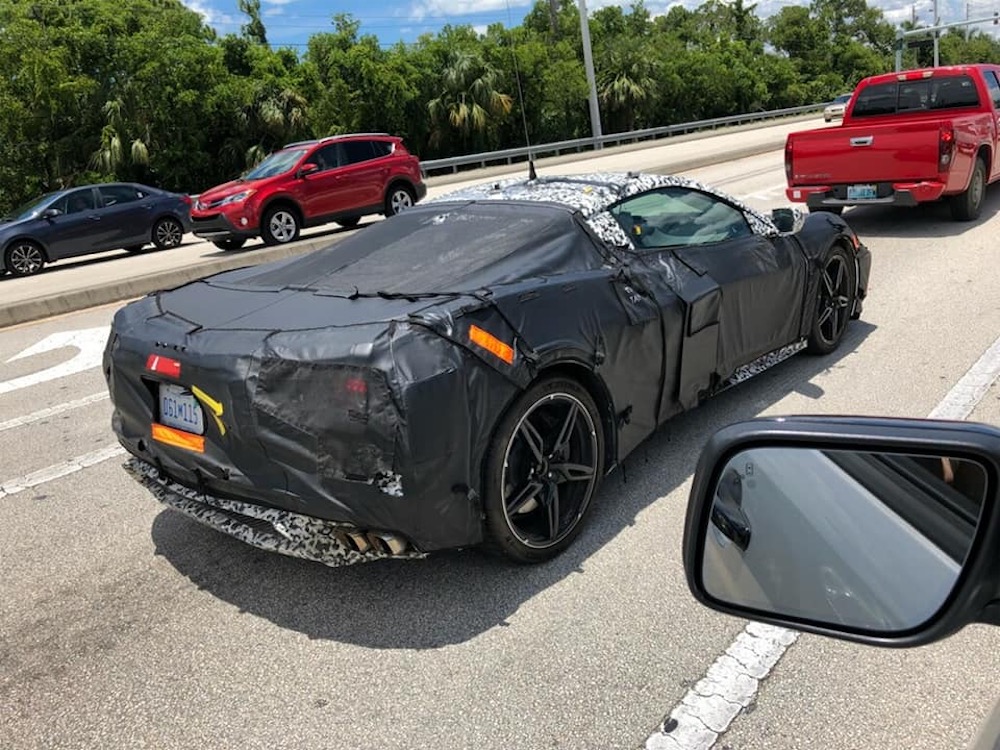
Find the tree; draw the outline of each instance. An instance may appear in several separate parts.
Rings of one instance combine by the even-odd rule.
[[[439,142],[448,136],[448,130],[456,131],[464,145],[475,142],[477,136],[482,136],[492,121],[510,113],[513,103],[513,97],[500,91],[498,71],[472,52],[458,49],[451,54],[442,74],[441,83],[442,91],[426,105],[433,127],[431,137],[433,142]]]

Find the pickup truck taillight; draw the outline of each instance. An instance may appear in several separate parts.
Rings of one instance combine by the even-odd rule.
[[[786,144],[784,154],[785,171],[788,184],[791,185],[793,171],[792,166],[792,143],[790,139],[786,139]]]
[[[939,131],[939,151],[938,172],[946,172],[950,167],[955,146],[955,135],[953,127],[942,126]]]

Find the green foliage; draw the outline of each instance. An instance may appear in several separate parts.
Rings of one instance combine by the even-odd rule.
[[[402,135],[411,149],[425,159],[524,145],[526,137],[536,144],[581,137],[591,132],[577,1],[537,0],[519,27],[492,26],[483,34],[468,26],[448,26],[409,45],[383,46],[349,15],[334,14],[327,29],[312,35],[303,53],[270,47],[259,0],[237,0],[245,21],[240,33],[220,37],[179,0],[4,0],[0,5],[0,211],[53,188],[104,180],[135,180],[193,193],[240,174],[270,151],[290,141],[354,131],[383,131]],[[852,89],[862,77],[892,69],[895,29],[865,0],[814,0],[808,5],[789,5],[765,20],[747,0],[707,0],[692,11],[677,4],[655,18],[640,0],[626,7],[602,6],[589,18],[603,130],[613,132],[751,111],[815,103]],[[1000,61],[1000,44],[983,33],[958,31],[941,37],[941,63]],[[927,50],[907,48],[903,61],[909,66],[930,64]]]

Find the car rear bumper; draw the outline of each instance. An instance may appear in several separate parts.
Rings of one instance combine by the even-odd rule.
[[[198,522],[262,550],[313,561],[332,567],[337,567],[388,558],[421,558],[427,555],[416,550],[409,541],[397,534],[368,530],[271,507],[219,497],[191,489],[167,478],[152,464],[133,457],[125,463],[125,470],[162,503]]]
[[[195,236],[211,240],[235,237],[249,238],[258,235],[257,229],[248,219],[246,225],[242,226],[231,220],[225,214],[219,213],[212,214],[191,214],[191,231]]]
[[[870,205],[889,205],[911,207],[940,199],[945,191],[947,185],[938,181],[920,181],[916,182],[874,183],[877,197],[861,199],[848,198],[848,185],[796,186],[786,188],[786,196],[791,202],[805,203],[811,208],[821,208]]]

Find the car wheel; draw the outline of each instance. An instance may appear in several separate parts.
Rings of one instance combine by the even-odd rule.
[[[153,228],[152,236],[153,242],[159,250],[175,248],[181,244],[184,232],[183,226],[177,219],[170,217],[165,217],[157,221]]]
[[[818,283],[811,331],[808,341],[808,351],[815,354],[828,354],[836,349],[843,337],[854,310],[856,290],[855,265],[853,258],[842,245],[835,245],[827,256]]]
[[[552,377],[540,381],[520,396],[498,426],[487,454],[484,495],[486,522],[485,549],[519,563],[538,563],[553,558],[569,546],[581,530],[603,473],[604,453],[604,435],[600,414],[590,394],[575,381],[562,377]]]
[[[969,221],[974,220],[980,216],[985,191],[986,179],[986,166],[981,158],[977,157],[968,189],[961,194],[953,197],[951,201],[951,208],[953,219],[961,221]]]
[[[15,240],[7,249],[4,256],[4,266],[14,276],[24,277],[36,274],[42,270],[46,260],[44,250],[35,242],[28,240]]]
[[[224,238],[226,239],[214,240],[211,243],[218,248],[225,251],[230,251],[239,249],[246,243],[246,238]]]
[[[385,201],[385,215],[389,217],[393,216],[413,206],[415,202],[415,195],[407,185],[397,184],[390,189]]]
[[[844,208],[843,206],[817,206],[815,207],[809,207],[808,209],[810,213],[830,213],[836,215],[842,215]]]
[[[270,209],[265,213],[261,227],[261,235],[265,243],[270,246],[289,243],[297,239],[300,231],[299,221],[295,212],[287,206],[277,206]]]
[[[345,228],[353,228],[357,226],[361,219],[360,215],[355,217],[343,218],[336,221],[341,226]]]

